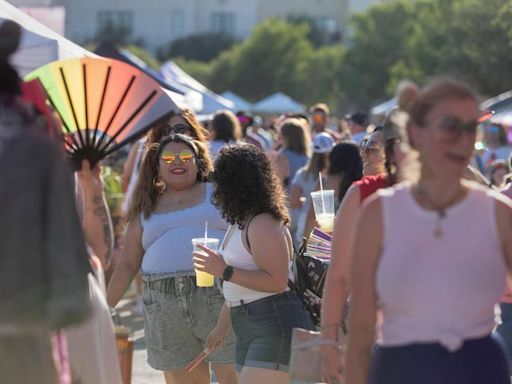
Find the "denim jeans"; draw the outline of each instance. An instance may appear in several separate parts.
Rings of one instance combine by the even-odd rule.
[[[236,337],[235,354],[236,365],[239,370],[243,367],[251,367],[271,369],[287,372],[289,363],[292,329],[296,327],[313,330],[314,326],[309,312],[305,311],[302,303],[293,292],[288,291],[283,293],[274,295],[246,304],[230,308],[232,325]]]

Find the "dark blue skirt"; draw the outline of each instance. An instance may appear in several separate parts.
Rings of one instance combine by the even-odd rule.
[[[429,344],[413,344],[401,347],[384,347],[376,346],[373,351],[370,368],[369,384],[510,384],[509,370],[505,354],[500,342],[493,335],[478,339],[465,341],[461,349],[451,352],[439,344],[435,343]]]

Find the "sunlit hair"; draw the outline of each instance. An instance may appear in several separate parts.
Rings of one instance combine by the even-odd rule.
[[[305,174],[306,178],[314,177],[312,178],[317,181],[319,172],[323,171],[326,166],[329,153],[313,153],[312,157],[311,157],[306,166]]]
[[[408,111],[410,116],[410,123],[422,126],[425,124],[425,117],[437,104],[442,103],[448,99],[463,100],[471,100],[478,104],[477,96],[470,88],[463,84],[450,80],[437,80],[419,91],[416,98],[412,101],[410,111]]]
[[[188,146],[194,152],[197,171],[197,181],[203,182],[207,181],[209,172],[212,170],[212,163],[208,155],[208,151],[206,145],[185,135],[177,134],[162,139],[161,143],[153,143],[146,147],[139,173],[138,179],[131,202],[128,214],[128,221],[136,219],[142,213],[146,219],[153,213],[159,198],[161,191],[161,186],[156,181],[159,174],[160,163],[159,158],[162,151],[165,146],[170,143],[182,143]]]
[[[286,142],[285,145],[287,149],[300,154],[309,156],[311,144],[310,128],[307,121],[303,119],[291,118],[287,118],[280,124],[279,128],[281,135],[285,138]]]
[[[147,138],[146,145],[150,147],[153,143],[157,143],[162,140],[163,132],[166,127],[169,126],[169,121],[172,117],[177,116],[181,116],[185,120],[186,124],[191,127],[191,136],[194,140],[199,141],[205,143],[207,134],[206,130],[202,126],[197,119],[194,113],[190,109],[186,108],[182,108],[178,113],[171,115],[168,120],[160,123],[154,126],[149,132]]]
[[[286,194],[269,158],[259,149],[251,145],[228,145],[222,149],[215,163],[215,171],[211,174],[210,179],[214,185],[214,191],[212,197],[212,203],[222,212],[223,218],[232,224],[236,224],[243,230],[247,220],[261,213],[268,213],[286,225],[290,220],[287,208]]]
[[[242,137],[242,129],[239,121],[237,117],[233,112],[227,110],[223,110],[216,113],[213,118],[211,122],[211,129],[214,135],[214,139],[228,143],[232,141],[239,141]]]

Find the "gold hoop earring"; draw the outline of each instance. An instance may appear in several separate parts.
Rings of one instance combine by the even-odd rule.
[[[156,175],[153,179],[153,186],[158,193],[161,194],[166,190],[166,184],[157,176]]]

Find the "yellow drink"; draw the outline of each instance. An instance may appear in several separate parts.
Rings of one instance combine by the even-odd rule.
[[[216,252],[218,248],[219,239],[209,238],[193,238],[192,241],[193,248],[193,252],[208,256],[204,251],[197,247],[198,244]],[[196,285],[199,287],[212,287],[214,284],[214,276],[208,273],[195,269],[196,277]]]
[[[334,219],[334,215],[329,213],[324,213],[317,215],[316,219],[319,225],[321,230],[329,234],[333,232]]]

